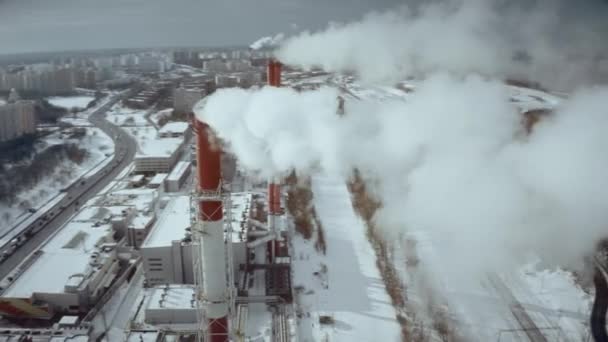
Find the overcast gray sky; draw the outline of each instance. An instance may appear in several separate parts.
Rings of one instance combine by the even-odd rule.
[[[360,18],[363,14],[372,10],[385,10],[400,4],[430,0],[0,0],[0,54],[20,52],[126,47],[177,46],[191,45],[196,46],[208,46],[248,44],[262,36],[282,32],[294,31],[294,24],[300,29],[314,29],[326,26],[329,21],[346,21]],[[593,17],[597,20],[603,14],[602,20],[608,22],[606,11],[608,0],[535,0],[568,4],[563,16]]]
[[[399,0],[100,0],[0,0],[0,53],[118,47],[176,46],[191,45],[224,45],[249,44],[261,36],[294,30],[293,23],[299,28],[318,28],[324,26],[331,20],[349,20],[359,18],[369,10],[382,10],[403,2]]]

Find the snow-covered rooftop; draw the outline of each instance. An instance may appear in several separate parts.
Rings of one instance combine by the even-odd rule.
[[[171,199],[171,200],[160,215],[158,220],[143,243],[142,248],[171,246],[172,241],[184,239],[187,231],[186,229],[190,227],[190,200],[189,196],[179,196]]]
[[[152,178],[148,184],[151,185],[161,185],[167,177],[167,174],[165,173],[158,173]]]
[[[16,278],[9,288],[3,293],[3,297],[24,298],[30,298],[33,293],[63,293],[65,285],[69,283],[71,276],[79,274],[87,275],[92,268],[89,264],[92,253],[98,252],[96,245],[106,239],[111,239],[112,230],[110,224],[103,224],[94,228],[92,220],[79,220],[79,216],[65,226],[40,249],[41,253],[39,257]]]
[[[184,161],[177,163],[176,165],[167,177],[166,179],[170,181],[175,180],[179,180],[184,172],[191,166],[191,163]]]
[[[159,135],[166,134],[172,134],[174,133],[183,134],[188,130],[189,126],[190,125],[186,122],[170,122],[166,124],[158,131]]]
[[[191,285],[179,285],[174,284],[167,286],[161,286],[152,288],[147,307],[147,309],[196,309],[196,303],[192,301],[195,297],[195,288]]]
[[[170,157],[181,145],[185,140],[181,137],[176,138],[158,138],[145,140],[140,143],[140,149],[136,157],[159,157],[163,158]]]
[[[87,107],[89,103],[96,98],[89,96],[71,96],[69,97],[51,97],[46,100],[51,104],[51,105],[68,109],[75,108],[83,109]]]
[[[160,333],[161,332],[151,331],[134,331],[136,332],[131,332],[127,340],[127,342],[156,342]]]

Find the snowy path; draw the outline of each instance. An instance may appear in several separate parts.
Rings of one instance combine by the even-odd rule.
[[[364,223],[354,212],[347,187],[343,179],[319,176],[314,178],[312,183],[315,208],[324,227],[327,244],[327,256],[320,256],[310,241],[303,240],[299,235],[294,240],[295,247],[294,262],[294,287],[301,286],[297,300],[302,318],[298,319],[300,341],[401,341],[400,326],[396,320],[396,314],[376,266],[375,254],[366,237]],[[330,316],[334,319],[334,324],[320,325],[318,316]],[[327,273],[323,272],[323,265],[327,266]]]

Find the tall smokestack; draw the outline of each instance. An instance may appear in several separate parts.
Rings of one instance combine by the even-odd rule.
[[[280,186],[280,182],[273,178],[270,178],[268,182],[269,183],[268,190],[268,207],[269,213],[268,221],[269,229],[273,232],[276,228],[275,216],[280,214],[280,195],[281,191]],[[271,59],[268,64],[267,74],[268,86],[279,87],[281,86],[281,76],[282,64],[275,60]]]
[[[228,302],[226,296],[227,291],[226,270],[226,259],[223,226],[223,210],[221,194],[221,150],[213,144],[214,135],[207,124],[195,119],[194,123],[197,140],[197,169],[199,200],[198,204],[200,216],[197,229],[202,235],[199,253],[202,259],[198,266],[203,268],[197,272],[203,276],[198,280],[203,286],[197,289],[199,298],[203,303],[206,314],[208,329],[208,341],[215,342],[228,342]]]
[[[281,191],[280,180],[276,178],[270,178],[268,182],[269,183],[268,190],[268,226],[271,232],[276,232],[277,229],[276,224],[276,216],[280,215],[280,195]],[[267,77],[268,85],[274,87],[281,87],[281,78],[282,64],[274,59],[271,59],[268,64]],[[276,247],[276,241],[272,240],[269,244],[271,262],[274,262]]]

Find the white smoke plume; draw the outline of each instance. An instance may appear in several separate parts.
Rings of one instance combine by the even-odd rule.
[[[355,72],[364,80],[372,82],[390,82],[440,70],[463,74],[474,72],[499,77],[509,77],[536,81],[556,87],[571,89],[572,85],[588,80],[600,70],[608,75],[608,62],[598,63],[598,56],[605,56],[608,48],[603,31],[599,31],[589,22],[574,24],[566,21],[559,1],[551,0],[530,1],[525,5],[517,1],[483,0],[449,0],[445,1],[431,1],[415,8],[407,6],[386,13],[371,13],[359,21],[345,24],[333,23],[323,31],[302,33],[285,41],[277,56],[284,63],[310,68],[319,67],[329,71],[346,72]]]
[[[245,168],[270,174],[285,173],[293,169],[308,172],[320,170],[346,176],[356,167],[379,181],[376,191],[384,206],[377,218],[388,234],[415,230],[427,232],[446,264],[457,267],[464,275],[512,266],[529,253],[539,254],[556,263],[575,266],[605,233],[608,220],[608,157],[604,151],[608,145],[608,115],[606,104],[608,89],[587,90],[575,95],[549,119],[542,121],[531,136],[525,137],[516,108],[509,101],[504,85],[475,76],[462,79],[439,73],[424,81],[407,101],[374,102],[352,101],[347,103],[346,116],[336,115],[338,91],[331,88],[302,93],[282,88],[265,88],[259,90],[221,89],[196,110],[199,118],[212,126]]]

